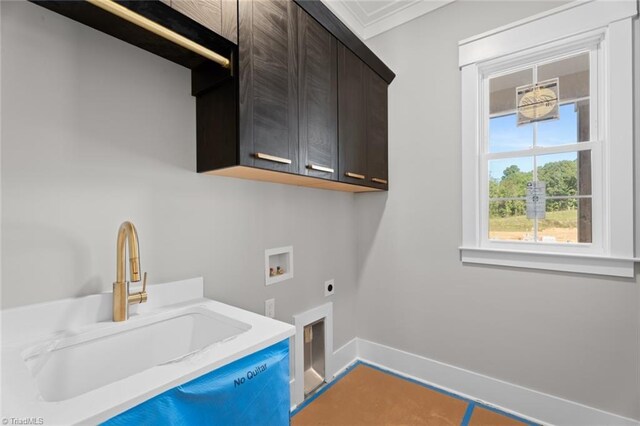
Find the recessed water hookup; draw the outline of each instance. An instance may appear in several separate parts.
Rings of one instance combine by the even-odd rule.
[[[293,278],[293,246],[287,246],[285,247],[269,249],[265,250],[265,285],[270,285]]]

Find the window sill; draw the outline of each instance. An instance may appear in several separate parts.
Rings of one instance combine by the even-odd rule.
[[[460,256],[463,263],[481,264],[557,271],[634,278],[634,262],[640,262],[638,258],[621,258],[602,256],[556,253],[549,253],[480,248],[474,247],[460,247]]]

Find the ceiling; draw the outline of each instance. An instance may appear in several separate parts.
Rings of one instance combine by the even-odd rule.
[[[322,0],[348,27],[362,39],[365,40],[411,20],[426,13],[430,12],[449,3],[454,0]]]

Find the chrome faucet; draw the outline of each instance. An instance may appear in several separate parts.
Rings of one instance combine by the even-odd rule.
[[[140,282],[140,271],[139,248],[137,232],[135,226],[130,222],[126,221],[121,224],[118,232],[117,243],[116,266],[116,280],[113,284],[113,321],[117,322],[129,319],[129,304],[140,303],[147,302],[146,282],[148,274],[144,273],[143,286],[142,291],[132,294],[129,293],[129,282],[125,280],[126,270],[126,243],[128,243],[130,268],[130,281],[135,282]]]

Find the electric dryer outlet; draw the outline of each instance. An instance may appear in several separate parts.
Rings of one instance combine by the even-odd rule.
[[[324,284],[324,293],[325,297],[327,297],[333,295],[335,291],[335,281],[336,280],[332,279],[327,281]]]

